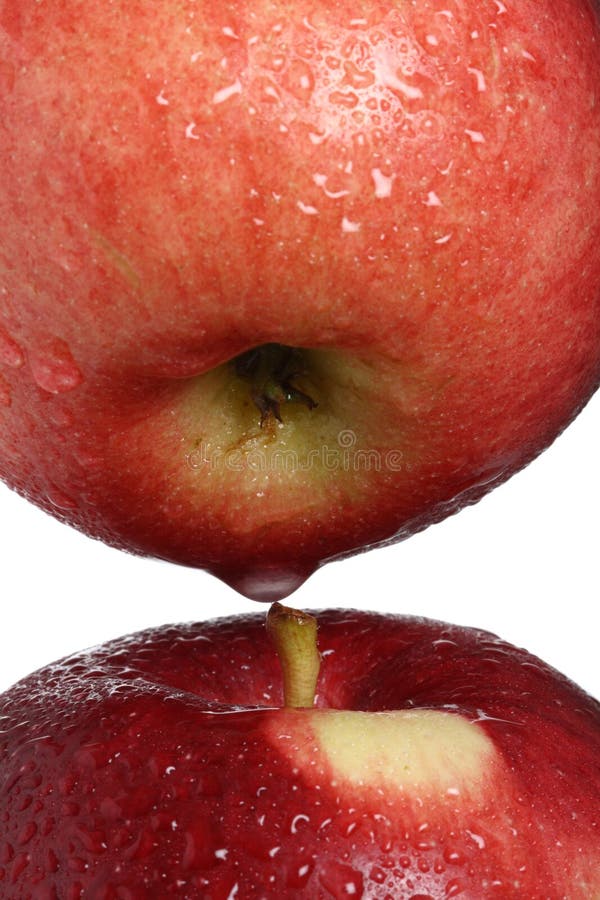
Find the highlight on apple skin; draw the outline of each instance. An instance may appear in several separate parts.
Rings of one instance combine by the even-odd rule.
[[[336,610],[319,613],[322,664],[315,708],[282,708],[280,663],[260,615],[160,628],[126,637],[46,667],[17,684],[0,698],[0,892],[4,900],[91,898],[95,900],[177,898],[188,900],[270,900],[274,898],[436,900],[459,897],[469,900],[591,900],[600,896],[600,705],[546,664],[488,633],[421,619]]]
[[[600,369],[600,33],[598,5],[587,0],[421,0],[417,3],[242,0],[238,2],[116,0],[112,2],[5,0],[0,11],[0,478],[58,518],[120,548],[210,570],[255,599],[282,598],[325,560],[402,538],[474,501],[538,455],[580,410],[598,384]]]

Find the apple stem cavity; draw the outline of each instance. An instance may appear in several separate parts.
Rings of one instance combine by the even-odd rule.
[[[267,618],[267,631],[275,645],[283,673],[284,693],[284,706],[298,708],[314,707],[316,687],[321,662],[317,644],[317,621],[315,617],[302,611],[287,607],[275,601],[270,608]]]
[[[260,424],[263,428],[269,421],[275,419],[282,423],[281,404],[290,402],[301,403],[312,410],[318,405],[312,397],[293,384],[294,380],[306,373],[302,353],[299,349],[275,343],[269,343],[250,349],[233,360],[236,374],[249,382],[251,398],[260,413]]]

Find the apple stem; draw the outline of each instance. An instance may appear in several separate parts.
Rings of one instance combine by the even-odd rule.
[[[283,674],[284,690],[284,706],[289,707],[302,708],[314,706],[316,687],[320,666],[320,657],[317,646],[317,618],[302,611],[283,606],[278,602],[274,602],[271,607],[267,616],[267,630],[276,647]]]

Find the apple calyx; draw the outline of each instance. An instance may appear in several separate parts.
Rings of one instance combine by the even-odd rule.
[[[235,371],[238,376],[249,381],[251,397],[260,414],[260,424],[263,428],[268,421],[275,419],[281,423],[281,404],[290,402],[301,403],[312,410],[318,405],[311,396],[295,386],[293,381],[306,372],[301,351],[297,348],[275,343],[268,343],[253,348],[236,357],[233,361]]]
[[[275,645],[282,669],[284,690],[284,707],[309,708],[314,706],[316,687],[321,661],[317,646],[317,621],[315,617],[302,611],[287,607],[275,601],[270,608],[267,618],[267,631]]]

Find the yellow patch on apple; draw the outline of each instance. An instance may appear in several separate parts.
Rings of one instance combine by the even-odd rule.
[[[424,789],[456,799],[466,789],[471,796],[490,782],[490,774],[498,759],[494,744],[481,727],[460,715],[439,711],[423,709],[376,712],[325,710],[307,710],[289,711],[272,721],[270,739],[310,780],[320,781],[326,774],[337,782],[345,781],[358,788],[413,789]]]

